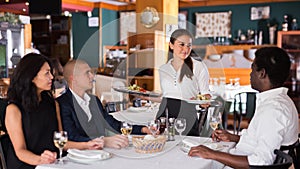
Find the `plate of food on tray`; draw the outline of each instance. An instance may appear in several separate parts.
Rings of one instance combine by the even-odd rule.
[[[161,93],[160,93],[149,91],[135,84],[131,85],[127,87],[114,87],[113,89],[116,91],[130,94],[134,94],[146,96],[153,97],[157,97],[161,96]]]
[[[198,93],[196,97],[189,98],[191,99],[185,100],[189,103],[194,104],[207,104],[211,102],[212,100],[204,95],[199,94]]]

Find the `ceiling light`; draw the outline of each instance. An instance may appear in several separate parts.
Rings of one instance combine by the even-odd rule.
[[[64,11],[64,15],[67,16],[69,16],[70,12],[68,11]]]
[[[28,6],[29,6],[29,2],[25,2],[25,5]]]

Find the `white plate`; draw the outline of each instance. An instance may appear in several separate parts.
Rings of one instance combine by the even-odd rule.
[[[187,102],[193,104],[206,104],[211,102],[211,100],[184,100]]]
[[[87,164],[91,164],[91,163],[104,160],[108,159],[112,157],[112,155],[111,153],[109,157],[100,159],[101,158],[85,158],[79,157],[69,154],[67,156],[70,160],[71,161],[79,163]]]
[[[148,110],[148,107],[129,107],[127,110],[127,111],[132,112],[144,112]]]

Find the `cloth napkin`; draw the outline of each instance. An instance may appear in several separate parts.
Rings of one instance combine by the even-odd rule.
[[[182,142],[185,147],[189,147],[190,148],[195,146],[199,146],[197,145],[201,144],[191,139],[186,138],[186,140],[185,138]]]
[[[106,159],[110,157],[110,153],[103,150],[83,150],[73,149],[69,149],[67,152],[71,155],[82,158],[95,159]]]
[[[200,143],[194,140],[186,138],[186,139],[183,140],[182,143],[183,141],[183,146],[186,148],[190,149],[192,147],[200,145],[203,145],[211,149],[217,150],[216,149],[220,148],[220,145],[218,143],[210,142]]]

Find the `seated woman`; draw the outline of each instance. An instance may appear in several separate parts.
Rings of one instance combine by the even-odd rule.
[[[53,135],[54,131],[61,131],[62,127],[60,119],[60,113],[57,104],[54,99],[52,94],[53,86],[53,69],[49,59],[39,54],[29,53],[22,58],[13,73],[8,91],[8,98],[9,104],[6,110],[5,124],[11,142],[8,147],[7,158],[7,167],[10,169],[33,169],[36,165],[52,163],[56,160],[58,150],[55,146],[53,140]],[[101,149],[103,146],[103,139],[96,139],[88,142],[71,142],[69,140],[64,149],[72,148],[85,149]]]

